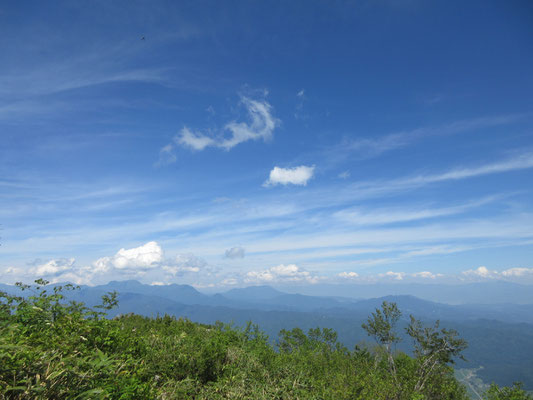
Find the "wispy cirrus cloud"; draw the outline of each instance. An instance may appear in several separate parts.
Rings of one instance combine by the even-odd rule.
[[[384,182],[379,180],[347,186],[336,181],[334,186],[318,188],[312,187],[286,195],[283,191],[266,191],[259,197],[236,201],[194,203],[194,207],[177,212],[171,210],[174,203],[169,199],[161,199],[170,209],[139,214],[135,220],[114,215],[113,220],[92,217],[72,224],[68,221],[60,226],[35,218],[34,203],[24,211],[32,223],[20,228],[4,224],[3,252],[8,257],[24,252],[32,257],[44,257],[88,247],[118,248],[122,242],[132,243],[143,241],[145,237],[165,238],[165,245],[174,250],[182,249],[202,256],[211,261],[220,262],[222,255],[238,243],[246,247],[247,267],[260,270],[261,264],[278,265],[281,254],[289,257],[290,262],[307,266],[338,267],[343,264],[364,268],[403,263],[408,260],[501,246],[521,246],[533,237],[531,215],[526,212],[512,212],[503,205],[513,194],[488,196],[452,205],[431,202],[431,208],[423,202],[406,204],[401,196],[407,191],[420,189],[428,185],[455,179],[470,179],[481,174],[501,173],[529,166],[527,154],[521,156],[466,168],[451,168],[447,171],[428,175],[430,179],[403,177]],[[123,207],[121,201],[134,195],[143,197],[132,188],[117,185],[97,188],[81,185],[63,188],[65,192],[49,192],[46,200],[63,209],[79,208],[94,202],[116,202],[118,208]],[[28,195],[42,197],[31,184],[21,186],[20,182],[7,180],[11,193],[21,190]],[[386,201],[380,206],[363,200],[374,198]],[[491,214],[486,216],[484,206],[491,206]],[[448,217],[473,212],[465,217],[453,218]],[[149,189],[159,194],[157,186]],[[392,198],[391,206],[387,207],[388,198]],[[451,171],[463,171],[456,175]],[[495,207],[502,212],[495,213]]]
[[[389,207],[386,209],[344,209],[334,213],[333,216],[344,222],[356,225],[383,225],[429,219],[460,214],[490,203],[500,199],[502,196],[490,196],[485,198],[475,201],[450,207],[434,208],[424,208],[418,207],[410,209],[406,208]]]
[[[157,164],[160,165],[172,163],[176,161],[176,157],[175,152],[177,147],[183,147],[193,151],[201,151],[209,147],[221,148],[227,151],[244,142],[262,140],[267,141],[271,139],[275,129],[279,124],[279,120],[272,114],[272,106],[265,100],[256,100],[245,96],[241,96],[240,103],[247,111],[248,121],[231,121],[225,124],[221,130],[213,135],[208,134],[193,130],[186,126],[174,137],[172,142],[164,146],[160,151],[160,158]]]
[[[326,156],[330,163],[336,164],[343,161],[348,158],[356,156],[362,159],[371,158],[379,156],[390,151],[406,147],[424,139],[434,137],[455,135],[495,127],[509,125],[521,121],[530,114],[509,114],[507,115],[487,116],[456,121],[451,123],[434,127],[428,126],[384,135],[376,137],[359,137],[355,139],[346,139],[325,151]]]
[[[440,174],[430,175],[421,175],[397,181],[398,184],[403,185],[411,185],[426,184],[444,181],[466,179],[486,175],[506,172],[531,168],[533,167],[533,153],[527,152],[515,156],[506,160],[474,167],[457,168]]]
[[[207,136],[201,133],[196,133],[192,132],[188,127],[184,127],[178,136],[174,138],[174,142],[179,145],[198,151],[204,150],[207,147],[216,145],[216,141],[214,139]],[[172,145],[168,145],[163,148],[167,149]]]
[[[346,198],[353,199],[366,199],[383,197],[396,195],[410,191],[421,189],[426,186],[439,183],[469,179],[488,175],[504,173],[529,169],[533,167],[533,152],[522,152],[502,160],[474,166],[452,168],[439,173],[431,174],[423,174],[407,176],[391,179],[375,179],[371,181],[360,181],[338,188],[330,198],[330,201],[345,201]],[[316,197],[324,201],[325,197],[318,194]]]

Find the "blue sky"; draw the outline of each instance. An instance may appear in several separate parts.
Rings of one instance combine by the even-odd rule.
[[[297,1],[85,2],[5,2],[0,5],[0,206],[1,224],[0,271],[3,283],[43,276],[51,280],[95,284],[115,279],[136,279],[148,283],[187,283],[202,287],[262,284],[337,282],[461,282],[501,279],[533,284],[533,7],[529,1],[381,1],[341,2]]]

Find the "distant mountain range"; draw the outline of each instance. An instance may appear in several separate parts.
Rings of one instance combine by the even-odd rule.
[[[188,285],[177,285],[153,286],[131,281],[112,281],[105,285],[91,287],[85,286],[70,294],[69,299],[82,301],[91,306],[98,304],[103,294],[112,291],[118,291],[119,307],[109,313],[110,317],[120,314],[133,313],[149,316],[168,314],[178,317],[185,317],[197,322],[210,323],[220,321],[241,326],[250,321],[254,322],[274,340],[281,329],[290,329],[297,327],[307,330],[318,326],[331,328],[337,331],[341,342],[350,347],[362,342],[371,343],[361,326],[368,316],[385,301],[397,303],[403,314],[402,325],[406,324],[410,314],[426,322],[441,320],[443,326],[457,329],[470,345],[465,354],[469,363],[460,362],[460,366],[472,368],[484,366],[477,374],[487,382],[495,381],[499,384],[510,385],[515,380],[522,380],[528,389],[533,389],[533,304],[471,304],[451,305],[425,300],[409,295],[390,295],[362,300],[353,298],[312,296],[301,294],[290,294],[268,286],[255,286],[230,290],[226,292],[208,295],[200,292]],[[16,287],[0,284],[0,291],[11,293],[20,293]],[[398,348],[407,351],[411,343],[406,342]],[[380,293],[387,287],[381,286],[376,292]],[[470,287],[481,291],[482,285]],[[522,293],[518,297],[524,300],[528,297]],[[484,289],[495,288],[491,284]]]
[[[291,293],[297,293],[316,296],[338,296],[359,299],[375,298],[390,295],[411,295],[426,300],[450,304],[498,304],[502,303],[521,304],[533,304],[533,286],[497,280],[485,282],[456,284],[416,283],[386,283],[364,284],[321,284],[301,286],[281,286],[277,288],[283,291]]]

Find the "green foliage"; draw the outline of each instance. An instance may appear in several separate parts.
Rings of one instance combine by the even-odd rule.
[[[385,300],[382,304],[381,310],[377,308],[368,319],[366,324],[362,324],[363,329],[365,329],[370,336],[374,337],[377,342],[388,347],[394,343],[398,343],[400,339],[394,329],[401,316],[401,313],[395,303],[389,303]]]
[[[485,400],[533,400],[533,396],[529,395],[527,392],[522,389],[522,385],[519,383],[514,383],[513,387],[507,387],[499,388],[497,384],[492,384],[485,394],[483,398]]]
[[[368,319],[366,324],[362,324],[362,328],[367,331],[368,335],[373,337],[377,343],[385,347],[389,371],[397,387],[399,387],[398,376],[396,365],[393,354],[392,346],[401,340],[395,331],[395,327],[401,316],[401,313],[396,304],[383,301],[381,309],[376,309]]]
[[[464,360],[461,353],[466,349],[467,343],[462,339],[458,338],[458,333],[454,330],[449,330],[444,328],[439,330],[440,321],[437,321],[433,327],[423,327],[421,322],[410,315],[410,325],[406,329],[407,333],[414,341],[414,352],[418,365],[417,371],[418,379],[414,389],[418,391],[423,389],[428,379],[433,375],[435,370],[440,366],[445,366],[449,364],[454,364],[454,356]]]
[[[63,292],[77,289],[71,285],[49,289],[46,281],[38,280],[35,286],[19,285],[29,296],[21,297],[0,293],[0,398],[11,399],[289,399],[406,399],[466,399],[464,389],[455,379],[450,364],[461,352],[465,344],[452,332],[437,327],[423,328],[415,319],[407,330],[415,342],[415,357],[392,351],[391,346],[399,340],[394,328],[401,314],[394,303],[385,305],[370,317],[365,329],[378,341],[378,347],[372,349],[356,347],[352,352],[339,343],[334,330],[316,328],[305,332],[298,328],[281,331],[276,348],[271,345],[267,336],[251,323],[241,329],[222,324],[204,325],[167,316],[148,318],[132,314],[106,319],[105,312],[117,305],[116,292],[105,295],[100,306],[91,309],[80,303],[66,301]],[[487,397],[487,399],[512,399],[516,397]],[[506,389],[491,389],[496,395]]]

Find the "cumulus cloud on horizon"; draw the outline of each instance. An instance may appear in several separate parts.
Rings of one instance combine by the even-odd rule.
[[[316,276],[314,276],[309,272],[301,268],[294,264],[285,265],[281,264],[279,265],[265,270],[255,271],[249,271],[246,275],[245,282],[250,283],[271,283],[294,282],[317,283],[320,279]]]
[[[141,279],[146,282],[167,283],[185,282],[204,287],[255,284],[280,284],[287,283],[312,284],[320,282],[335,283],[348,282],[352,283],[405,282],[437,282],[457,283],[499,280],[513,282],[530,282],[533,278],[533,268],[520,266],[497,270],[483,266],[447,274],[424,270],[418,272],[391,270],[385,272],[366,274],[349,270],[329,275],[317,275],[295,264],[282,264],[269,268],[248,269],[237,271],[223,271],[212,265],[202,258],[190,253],[183,253],[171,256],[165,256],[162,247],[155,241],[151,241],[136,247],[119,249],[114,255],[99,258],[90,264],[77,265],[75,258],[57,258],[46,261],[37,260],[26,267],[8,266],[0,270],[1,275],[14,281],[24,281],[29,282],[37,278],[44,278],[54,283],[67,281],[78,284],[87,284],[104,283],[114,279]],[[236,246],[225,250],[225,258],[244,258],[245,248]]]
[[[355,272],[351,271],[347,272],[342,272],[337,275],[337,276],[341,278],[354,279],[359,277],[359,274]]]
[[[10,267],[3,271],[12,275],[16,274],[30,279],[44,277],[54,283],[61,281],[67,281],[79,284],[92,284],[96,281],[100,281],[121,276],[125,278],[130,277],[155,277],[169,279],[182,276],[189,273],[195,274],[205,271],[210,271],[206,261],[192,254],[181,254],[166,258],[161,247],[156,241],[151,241],[139,246],[127,249],[122,247],[115,255],[102,257],[96,260],[91,265],[79,266],[75,265],[75,259],[54,259],[30,269],[24,273],[18,268]]]
[[[501,271],[491,270],[484,266],[477,267],[479,268],[467,270],[462,272],[463,276],[468,278],[499,279],[503,279],[522,278],[528,276],[533,276],[533,268],[517,267],[511,268]]]
[[[96,272],[106,272],[113,268],[120,270],[146,270],[157,267],[163,258],[163,251],[157,242],[152,241],[138,247],[129,249],[122,248],[112,257],[104,257],[97,260],[93,263]]]
[[[275,166],[270,172],[268,180],[262,185],[266,187],[270,186],[283,185],[285,186],[289,184],[295,185],[306,186],[308,181],[312,178],[314,174],[315,166],[308,166],[302,165],[297,167],[291,168],[282,168]]]
[[[75,263],[75,258],[62,258],[60,259],[53,259],[43,264],[36,266],[32,271],[36,276],[43,277],[55,276],[72,269]]]

